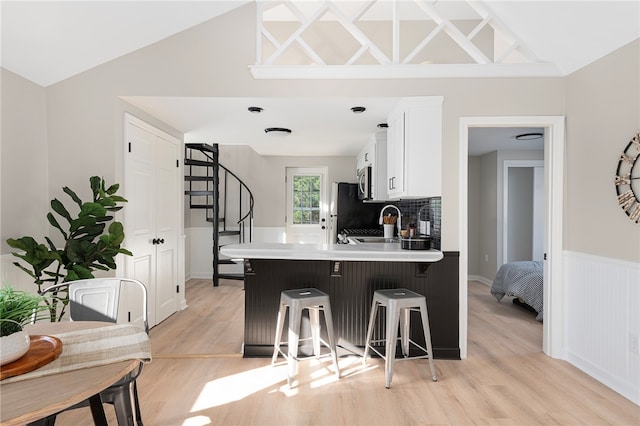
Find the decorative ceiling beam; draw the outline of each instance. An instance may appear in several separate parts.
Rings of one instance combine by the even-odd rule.
[[[438,25],[444,25],[444,31],[464,50],[479,64],[487,64],[491,62],[463,33],[448,20],[442,18],[438,12],[430,5],[423,0],[415,0],[416,4]]]
[[[473,64],[426,64],[385,66],[379,65],[330,65],[319,67],[303,65],[299,66],[253,66],[249,67],[252,74],[256,79],[318,79],[380,79],[463,78],[535,77],[562,77],[563,73],[552,63],[539,63],[537,64],[493,64],[489,65]]]

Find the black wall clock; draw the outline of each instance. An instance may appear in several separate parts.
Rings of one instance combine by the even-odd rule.
[[[615,183],[618,203],[632,221],[636,223],[640,223],[640,161],[637,160],[640,158],[640,132],[638,132],[629,142],[625,148],[619,160],[616,172]]]

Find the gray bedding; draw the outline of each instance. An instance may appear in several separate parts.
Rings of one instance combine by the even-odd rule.
[[[543,261],[520,261],[505,264],[500,267],[493,282],[491,289],[491,294],[495,296],[498,301],[502,299],[505,295],[517,297],[535,310],[538,314],[536,318],[539,322],[543,320]]]

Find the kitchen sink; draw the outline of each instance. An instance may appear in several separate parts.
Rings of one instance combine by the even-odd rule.
[[[401,239],[397,238],[387,238],[377,236],[373,237],[347,237],[351,244],[374,243],[399,243]]]

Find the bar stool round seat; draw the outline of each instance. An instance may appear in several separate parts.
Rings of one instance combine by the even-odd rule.
[[[340,377],[334,333],[329,295],[315,288],[305,288],[301,289],[287,290],[281,292],[280,305],[278,313],[272,365],[276,363],[279,353],[287,360],[288,368],[287,380],[290,387],[297,373],[298,345],[300,341],[311,339],[313,343],[313,354],[318,358],[321,354],[321,344],[330,349],[333,360],[336,376]],[[310,338],[300,339],[300,332],[303,309],[308,309],[312,335]],[[328,341],[327,343],[320,337],[320,328],[319,313],[320,309],[324,311],[324,315]],[[286,342],[282,341],[282,335],[287,308],[289,311],[289,321],[288,338]],[[286,355],[280,348],[280,344],[286,344],[288,348]]]
[[[364,351],[363,364],[366,364],[369,348],[385,360],[385,387],[390,389],[392,378],[396,352],[397,341],[401,340],[402,353],[404,357],[397,360],[428,358],[433,381],[437,381],[437,378],[433,361],[433,356],[426,300],[424,296],[407,289],[388,289],[378,290],[374,292]],[[426,348],[419,345],[410,339],[410,314],[413,310],[420,312],[425,340]],[[379,306],[386,306],[387,313],[386,317],[385,338],[380,340],[372,341],[373,329]],[[420,349],[423,355],[409,356],[410,343]],[[373,343],[384,343],[385,349],[384,355],[374,347]],[[400,328],[400,339],[398,339],[398,328]]]

